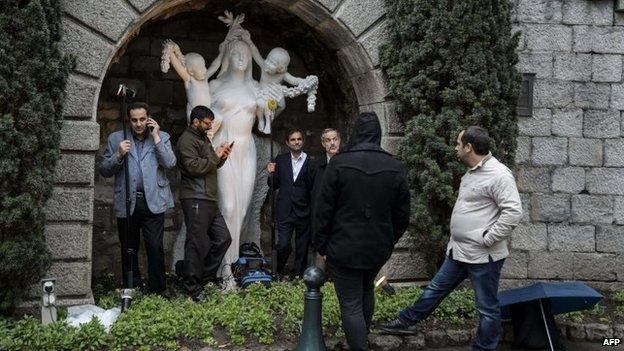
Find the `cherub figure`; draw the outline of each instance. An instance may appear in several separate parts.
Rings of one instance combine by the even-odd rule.
[[[161,69],[163,73],[166,73],[172,65],[176,72],[184,82],[187,98],[187,104],[186,108],[187,118],[187,122],[190,122],[190,112],[196,106],[203,105],[211,108],[211,97],[208,79],[219,69],[223,55],[225,42],[219,46],[219,55],[211,63],[210,67],[206,68],[205,61],[200,54],[192,52],[183,55],[178,45],[168,38],[163,44],[163,50],[161,60]]]
[[[288,72],[288,66],[290,62],[290,57],[287,51],[280,47],[273,48],[264,60],[257,48],[251,40],[248,30],[242,30],[241,38],[251,47],[253,59],[261,68],[261,77],[259,87],[257,94],[258,111],[258,129],[265,134],[271,134],[271,123],[274,117],[281,113],[285,107],[285,97],[294,97],[308,92],[308,112],[314,111],[316,97],[315,96],[318,85],[318,78],[312,75],[305,78],[299,78],[292,75]],[[282,81],[294,86],[296,88],[290,88],[282,85]]]

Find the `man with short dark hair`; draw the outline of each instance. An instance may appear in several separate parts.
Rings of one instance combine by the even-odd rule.
[[[190,124],[180,137],[177,144],[178,164],[181,173],[180,198],[187,230],[184,251],[183,284],[194,301],[204,301],[203,289],[204,283],[216,281],[218,268],[231,242],[231,237],[227,227],[218,207],[217,169],[223,165],[231,151],[231,147],[228,142],[224,142],[214,151],[207,132],[212,128],[214,114],[208,107],[199,105],[193,108],[190,115]]]
[[[148,116],[149,105],[139,102],[129,104],[126,112],[130,122],[131,140],[123,140],[123,131],[118,131],[109,135],[106,150],[103,155],[99,171],[102,176],[107,177],[115,176],[114,199],[122,256],[123,281],[125,286],[128,280],[127,273],[131,264],[133,275],[133,287],[143,287],[137,256],[140,242],[139,230],[143,233],[148,261],[149,292],[161,293],[166,289],[163,240],[164,232],[164,214],[167,209],[174,207],[173,198],[164,169],[175,167],[176,159],[167,133],[161,130],[157,122]],[[130,197],[130,233],[125,233],[127,228],[124,159],[129,154],[128,165]],[[128,258],[128,247],[133,250],[132,259]]]
[[[277,273],[282,275],[291,251],[291,238],[295,231],[295,257],[293,271],[293,276],[302,277],[308,262],[308,251],[310,240],[310,206],[308,176],[309,159],[306,153],[302,150],[304,143],[304,134],[299,128],[288,131],[285,144],[289,148],[289,152],[278,155],[275,159],[275,163],[269,163],[266,170],[270,173],[275,173],[272,177],[274,181],[274,190],[279,190],[276,201],[275,216],[277,224],[278,239],[277,244]],[[271,177],[268,181],[270,186]]]
[[[505,259],[508,255],[507,240],[522,218],[522,205],[512,172],[489,152],[489,136],[486,129],[476,126],[471,126],[458,134],[455,149],[458,157],[469,169],[462,178],[457,199],[450,220],[450,238],[447,248],[447,256],[443,264],[420,298],[411,306],[400,312],[398,317],[389,323],[378,326],[381,330],[395,334],[414,334],[416,324],[428,317],[444,298],[460,284],[465,278],[470,277],[476,297],[476,305],[480,318],[477,334],[472,346],[473,350],[496,350],[500,337],[501,317],[497,294],[501,270]]]
[[[377,115],[372,112],[363,112],[357,118],[346,150],[332,157],[326,169],[314,210],[314,244],[320,255],[326,257],[327,267],[332,277],[339,302],[342,324],[349,348],[353,351],[368,350],[367,337],[374,312],[374,278],[389,258],[395,245],[407,228],[409,221],[410,197],[405,170],[402,163],[381,148],[381,128]]]

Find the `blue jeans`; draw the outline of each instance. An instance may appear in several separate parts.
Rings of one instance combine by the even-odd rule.
[[[401,311],[398,317],[404,322],[411,325],[423,320],[429,316],[448,294],[454,290],[465,278],[470,277],[475,294],[476,306],[480,316],[476,339],[473,344],[473,350],[496,350],[500,338],[501,316],[497,294],[500,275],[504,259],[498,261],[481,264],[470,264],[454,260],[452,256],[446,258],[443,264],[431,282],[425,289],[420,298],[411,306]]]

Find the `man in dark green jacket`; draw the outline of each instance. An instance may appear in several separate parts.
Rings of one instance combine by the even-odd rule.
[[[204,106],[197,106],[190,112],[191,123],[179,138],[177,145],[177,154],[178,166],[181,173],[180,200],[182,205],[187,231],[184,254],[183,284],[195,302],[205,299],[202,291],[204,284],[210,281],[215,281],[218,268],[231,242],[231,237],[217,203],[217,169],[223,165],[231,151],[231,147],[225,141],[215,152],[206,132],[211,129],[214,115],[210,109]]]

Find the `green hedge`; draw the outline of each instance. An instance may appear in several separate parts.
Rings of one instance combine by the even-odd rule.
[[[206,288],[207,301],[195,303],[184,297],[168,301],[158,296],[149,296],[135,300],[130,310],[120,316],[109,334],[93,323],[82,329],[69,327],[63,322],[43,326],[30,317],[17,322],[0,322],[0,347],[8,350],[97,350],[101,349],[122,350],[129,348],[143,350],[155,347],[176,350],[183,344],[216,346],[215,329],[220,328],[224,330],[229,342],[238,345],[248,344],[256,341],[262,344],[272,344],[278,337],[292,339],[298,336],[299,325],[303,317],[305,287],[301,284],[277,283],[268,289],[256,284],[246,291],[222,293],[213,287]],[[431,321],[458,324],[473,323],[477,313],[473,305],[474,296],[472,290],[458,290],[450,295],[433,314]],[[397,294],[392,296],[378,294],[374,321],[385,321],[395,318],[399,311],[412,303],[421,293],[420,288],[397,289]],[[326,335],[341,335],[338,301],[332,284],[326,284],[322,290],[324,295],[322,320]],[[99,305],[104,308],[114,307],[118,301],[118,294],[114,294],[99,299]]]
[[[426,259],[429,272],[433,273],[443,258],[449,231],[449,222],[461,176],[467,169],[456,160],[454,148],[457,133],[469,125],[478,124],[488,129],[493,140],[493,154],[508,166],[513,167],[517,132],[517,118],[515,110],[521,79],[514,66],[517,61],[515,50],[519,35],[511,35],[510,14],[511,1],[505,0],[386,0],[387,22],[391,40],[381,50],[381,64],[388,77],[390,91],[398,114],[405,124],[405,138],[400,146],[398,155],[405,163],[412,192],[412,213],[410,229],[414,248]]]
[[[50,258],[43,236],[45,217],[43,207],[51,192],[55,166],[59,155],[60,124],[64,88],[68,74],[72,66],[71,60],[61,54],[57,47],[60,37],[61,10],[59,2],[51,0],[13,1],[1,0],[2,10],[0,14],[0,98],[0,285],[0,313],[8,313],[26,294],[30,284],[37,282],[49,266]]]

